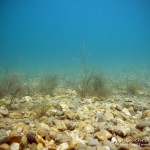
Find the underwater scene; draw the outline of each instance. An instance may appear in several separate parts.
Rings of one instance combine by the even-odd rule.
[[[150,8],[150,0],[44,0],[1,0],[0,3],[0,150],[150,150]]]

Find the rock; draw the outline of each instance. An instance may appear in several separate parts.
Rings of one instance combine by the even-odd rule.
[[[9,113],[8,109],[4,108],[0,109],[0,114],[4,116],[5,117],[6,115],[7,117]]]
[[[123,112],[128,116],[132,116],[131,115],[128,109],[127,108],[123,108],[122,111]]]
[[[150,127],[150,121],[142,121],[144,122],[140,122],[139,125],[138,123],[136,127],[139,129],[142,129],[146,127]]]
[[[71,141],[71,137],[67,136],[69,135],[59,133],[59,134],[56,135],[55,140],[57,143],[61,143],[70,142]]]
[[[65,142],[65,143],[60,144],[57,148],[57,150],[68,150],[69,146],[68,143]]]
[[[143,119],[145,117],[150,117],[150,110],[145,110],[142,115]]]
[[[20,142],[20,147],[21,149],[25,149],[27,146],[28,140],[27,142],[27,137],[25,136],[23,136]]]
[[[69,106],[63,102],[61,102],[59,103],[63,111],[67,111],[69,108]]]
[[[74,130],[76,127],[77,126],[76,123],[72,122],[68,122],[67,124],[66,122],[67,129],[70,130]]]
[[[17,143],[12,143],[10,146],[10,150],[19,150],[19,144]]]
[[[126,145],[123,145],[119,146],[118,150],[130,150],[128,146]]]
[[[77,116],[76,114],[71,111],[66,111],[65,114],[66,118],[70,120],[74,120]]]
[[[101,146],[102,145],[98,140],[93,138],[94,137],[87,137],[86,140],[87,141],[89,146]]]
[[[106,141],[102,141],[102,142],[104,146],[108,146],[111,150],[118,150],[116,146],[114,146],[116,145],[112,143],[108,140],[104,140]]]
[[[38,143],[37,146],[37,150],[42,150],[43,148],[43,144],[42,143]]]
[[[93,133],[94,131],[94,127],[92,125],[88,124],[87,124],[84,129],[86,133]]]
[[[37,146],[37,144],[35,143],[31,143],[33,144],[29,144],[29,148],[31,149],[28,150],[36,150]]]
[[[0,145],[0,150],[10,150],[10,146],[7,144],[5,143]]]
[[[104,121],[104,112],[97,112],[96,116],[94,117],[96,117],[96,121],[99,122]]]
[[[95,150],[112,150],[107,146],[100,146]]]
[[[0,144],[7,143],[9,140],[8,136],[1,136],[0,139]]]
[[[28,102],[32,100],[32,97],[30,96],[25,96],[24,99]]]
[[[52,128],[49,133],[49,137],[53,139],[55,139],[55,138],[58,133],[58,131],[56,130],[53,129],[55,128]]]
[[[85,129],[86,125],[85,121],[80,121],[79,123],[78,121],[79,129],[80,131],[81,129],[81,131]]]
[[[35,143],[36,142],[35,138],[36,134],[34,131],[29,131],[27,134],[27,139],[30,144]]]
[[[0,114],[0,119],[4,118],[2,114]]]
[[[50,129],[50,127],[45,123],[38,123],[36,126],[37,128],[42,130],[49,131]]]
[[[112,112],[108,111],[106,111],[104,115],[105,120],[110,120],[114,118],[114,114],[113,116]]]
[[[64,121],[58,120],[53,120],[53,122],[56,126],[57,129],[63,131],[67,129],[66,124],[65,125]]]
[[[23,131],[26,135],[28,133],[30,129],[29,125],[24,125],[23,127]]]
[[[15,131],[12,131],[9,135],[9,142],[11,143],[15,143],[13,142],[17,143],[20,143],[22,136],[21,134]]]
[[[130,129],[128,126],[119,125],[117,126],[113,126],[109,128],[111,129],[109,129],[111,132],[116,134],[117,135],[121,136],[122,137],[127,136],[127,134],[129,134],[131,130]]]
[[[104,141],[111,138],[112,136],[112,134],[106,130],[105,131],[104,129],[100,131],[95,133],[95,137],[97,137],[100,141]]]
[[[48,122],[48,117],[46,116],[44,116],[40,118],[39,121],[39,122],[46,123]]]
[[[37,143],[41,143],[46,147],[48,147],[52,144],[41,137],[42,136],[37,135],[35,136],[36,142]]]
[[[0,129],[0,137],[5,136],[7,136],[7,134],[6,130],[2,129]]]
[[[42,138],[45,137],[46,137],[47,133],[47,131],[41,129],[37,129],[37,134],[41,136]]]
[[[5,129],[6,127],[6,123],[2,122],[0,122],[0,129]]]
[[[87,145],[83,143],[76,143],[73,148],[75,150],[88,150]]]
[[[22,118],[22,114],[21,113],[13,112],[14,113],[10,113],[9,116],[11,119],[21,119]]]

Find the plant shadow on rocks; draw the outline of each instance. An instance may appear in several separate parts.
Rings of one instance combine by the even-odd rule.
[[[44,95],[47,95],[54,96],[54,92],[56,88],[59,84],[59,82],[58,75],[54,74],[49,74],[49,75],[42,77],[40,83],[39,84],[39,88],[40,92]]]

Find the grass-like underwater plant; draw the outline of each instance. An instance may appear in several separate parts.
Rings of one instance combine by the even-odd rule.
[[[8,74],[3,74],[0,78],[0,98],[2,98],[6,97],[6,99],[10,100],[6,103],[5,104],[8,109],[13,109],[13,105],[15,101],[16,98],[20,98],[26,95],[28,95],[29,91],[29,86],[27,85],[25,79],[24,81],[22,77],[17,74],[11,73],[6,73]]]
[[[110,92],[106,86],[106,81],[102,75],[96,74],[93,76],[92,87],[92,95],[99,97],[103,97],[107,96]]]
[[[42,78],[39,85],[39,89],[42,94],[47,95],[54,96],[54,92],[59,83],[58,76],[55,74],[50,74]]]
[[[80,77],[79,81],[75,89],[80,97],[83,98],[85,98],[87,96],[92,96],[103,97],[107,95],[108,93],[108,89],[106,87],[106,83],[103,77],[101,77],[103,76],[96,73],[94,73],[93,69],[90,69],[87,64],[87,55],[85,51],[84,47],[81,48],[82,60],[82,73]]]
[[[76,90],[80,97],[84,98],[85,97],[91,93],[90,90],[91,92],[91,85],[93,77],[93,72],[87,71],[88,72],[84,72],[83,75],[82,75],[80,80],[76,87]]]
[[[43,102],[37,104],[32,108],[36,114],[36,118],[40,119],[41,117],[46,115],[46,113],[51,107],[47,101],[43,101]]]
[[[138,94],[138,92],[140,88],[138,84],[134,82],[130,82],[132,83],[128,83],[126,87],[127,94],[132,95],[133,95],[137,96]]]

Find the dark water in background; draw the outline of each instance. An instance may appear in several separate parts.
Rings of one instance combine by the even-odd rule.
[[[104,70],[110,69],[114,71],[118,68],[128,68],[131,72],[133,67],[140,71],[146,68],[150,70],[150,0],[68,0],[21,0],[0,0],[0,58],[1,64],[6,64],[10,70],[15,70],[27,73],[27,72],[38,74],[45,72],[51,71],[67,73],[72,72],[78,72],[81,65],[81,47],[85,47],[89,66],[96,68]]]

